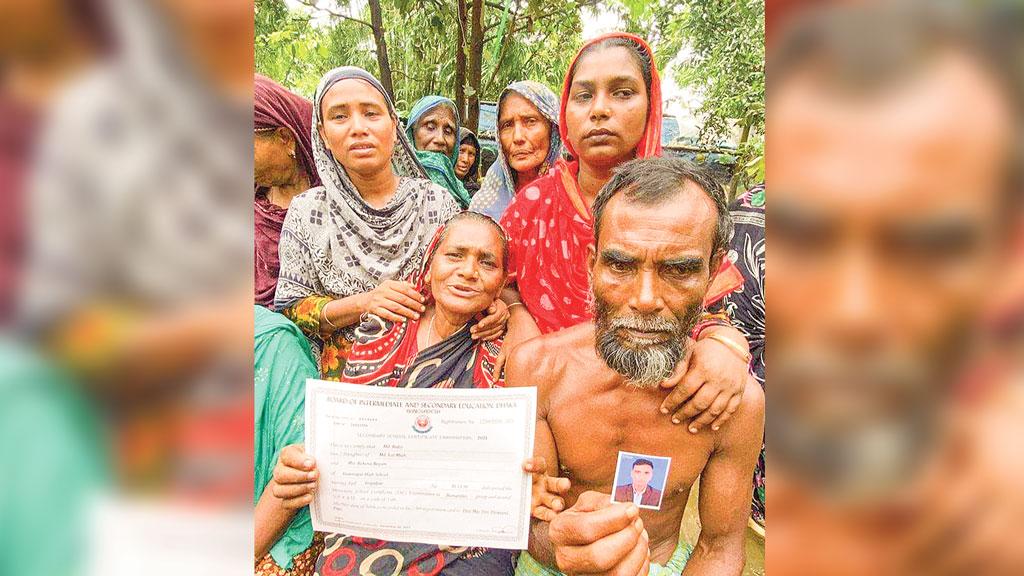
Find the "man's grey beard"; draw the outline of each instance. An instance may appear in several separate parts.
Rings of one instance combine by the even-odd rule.
[[[659,316],[644,316],[640,315],[614,316],[607,303],[595,294],[594,301],[597,351],[609,367],[625,377],[630,385],[640,388],[654,388],[670,376],[675,367],[682,358],[689,344],[688,335],[700,317],[701,307],[699,303],[688,309],[683,318],[672,320]],[[622,329],[666,332],[672,335],[665,342],[654,344],[642,341],[635,341],[618,332]]]
[[[948,400],[943,383],[954,370],[933,369],[940,361],[921,360],[885,350],[863,355],[845,354],[820,348],[792,347],[776,353],[772,371],[774,392],[768,406],[773,416],[767,428],[773,459],[792,472],[796,472],[819,492],[837,502],[864,503],[883,498],[897,491],[914,477],[930,454],[942,424],[943,404]]]

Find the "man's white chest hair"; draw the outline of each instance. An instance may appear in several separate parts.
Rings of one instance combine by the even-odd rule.
[[[625,451],[672,458],[667,485],[667,493],[688,490],[705,466],[714,448],[714,437],[707,431],[694,435],[689,433],[683,425],[673,425],[668,415],[662,415],[658,410],[659,405],[645,401],[628,401],[632,395],[592,391],[579,394],[562,394],[552,398],[547,419],[555,441],[561,475],[567,476],[573,484],[573,490],[597,490],[605,492],[613,490],[618,452]]]

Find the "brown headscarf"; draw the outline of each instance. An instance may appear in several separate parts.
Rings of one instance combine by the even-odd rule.
[[[267,77],[257,74],[254,80],[254,129],[288,128],[296,141],[296,159],[309,177],[311,187],[320,186],[320,180],[313,158],[311,145],[312,103],[286,89]],[[265,190],[257,189],[254,202],[255,292],[255,303],[268,308],[272,306],[279,273],[278,245],[281,231],[287,210],[275,205],[265,198]]]

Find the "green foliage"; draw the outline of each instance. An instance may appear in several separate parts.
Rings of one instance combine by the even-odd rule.
[[[508,7],[507,11],[485,6],[480,99],[494,101],[506,85],[514,80],[531,79],[543,82],[558,92],[570,59],[581,42],[580,0],[541,2],[534,0],[494,0]],[[363,24],[335,16],[330,17],[326,25],[316,25],[313,9],[303,8],[289,11],[282,0],[256,0],[256,70],[308,97],[312,96],[320,76],[337,65],[358,65],[375,74],[380,74],[371,28]],[[455,97],[455,61],[459,27],[456,2],[416,2],[412,0],[381,0],[386,42],[395,90],[396,105],[401,112],[407,111],[418,98],[428,93]],[[349,14],[345,0],[319,4],[333,12]],[[369,22],[370,15],[367,7],[353,17]],[[477,92],[470,83],[467,69],[466,98]]]
[[[764,181],[764,165],[765,77],[764,72],[764,0],[731,0],[726,2],[699,0],[618,0],[616,4],[630,31],[645,37],[654,49],[657,60],[664,75],[666,66],[679,85],[695,89],[704,99],[697,113],[702,121],[700,139],[703,144],[713,146],[736,139],[738,133],[737,167],[731,187],[735,192]]]
[[[256,0],[255,13],[255,62],[257,72],[272,78],[295,91],[310,97],[315,90],[323,62],[330,53],[327,33],[310,25],[310,15],[295,11],[289,11],[283,0]]]
[[[765,181],[765,165],[764,142],[763,136],[759,135],[755,138],[750,138],[738,148],[738,154],[742,164],[737,169],[735,184],[733,193],[746,190]]]
[[[664,74],[667,66],[674,60],[685,43],[685,38],[674,24],[681,17],[686,5],[686,0],[620,0],[619,12],[625,23],[625,30],[644,38],[655,52],[655,58],[660,73]]]
[[[763,134],[765,110],[764,41],[764,0],[734,0],[730,2],[689,2],[679,17],[670,24],[668,34],[682,36],[691,50],[690,56],[675,70],[678,84],[699,87],[704,97],[704,102],[700,111],[704,118],[702,137],[709,140],[725,138],[736,127],[749,126],[751,134]]]
[[[481,91],[483,100],[496,100],[500,93],[510,82],[527,79],[540,81],[559,94],[565,72],[573,55],[582,42],[581,6],[586,3],[576,1],[536,2],[523,3],[519,0],[499,0],[510,7],[506,35],[499,36],[502,11],[495,10],[485,11],[485,28],[492,25],[492,31],[484,37],[494,38],[485,45],[483,63],[484,76]]]
[[[455,57],[458,29],[456,7],[454,3],[446,3],[441,9],[436,5],[424,2],[408,3],[403,10],[392,0],[382,0],[382,12],[386,33],[386,40],[395,91],[396,105],[400,111],[407,112],[416,100],[427,94],[439,94],[454,97]],[[364,67],[375,75],[380,72],[374,55],[372,63]],[[365,29],[369,50],[374,50],[369,29]]]
[[[763,180],[764,86],[764,0],[732,0],[725,2],[698,0],[617,0],[610,3],[593,0],[487,0],[484,8],[481,86],[470,86],[468,67],[465,90],[467,99],[478,92],[481,100],[494,101],[509,82],[524,79],[540,80],[558,93],[566,70],[582,39],[582,17],[598,9],[615,12],[625,23],[625,29],[645,37],[653,48],[662,75],[673,74],[678,84],[696,88],[703,96],[701,141],[715,145],[748,126],[749,138],[738,148],[738,185],[742,187]],[[289,10],[283,0],[256,0],[256,70],[311,98],[321,74],[334,67],[347,64],[360,66],[379,76],[376,49],[370,26],[329,13],[344,14],[369,23],[369,6],[361,1],[362,13],[351,13],[349,0],[320,1],[321,11],[306,7]],[[397,107],[406,113],[414,101],[426,94],[455,95],[456,59],[459,31],[457,4],[454,0],[380,0]],[[470,31],[466,25],[467,50]]]

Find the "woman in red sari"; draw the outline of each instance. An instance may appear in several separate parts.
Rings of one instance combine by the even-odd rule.
[[[472,340],[469,329],[498,297],[507,279],[507,241],[501,228],[487,216],[466,212],[457,215],[436,233],[426,252],[423,265],[413,282],[417,291],[424,296],[425,312],[418,318],[399,323],[387,321],[373,315],[366,315],[360,325],[341,381],[345,383],[382,386],[422,388],[488,388],[503,385],[503,379],[492,374],[495,361],[502,344],[501,338],[491,341]]]
[[[571,160],[559,159],[551,171],[520,192],[500,220],[510,239],[510,277],[514,279],[519,299],[536,324],[536,331],[520,322],[511,323],[506,340],[512,345],[541,333],[548,333],[591,320],[588,252],[595,243],[591,207],[599,190],[611,177],[613,169],[630,159],[661,156],[662,101],[660,83],[651,48],[640,38],[627,33],[611,33],[594,38],[584,45],[571,64],[562,89],[559,131]],[[664,407],[670,410],[689,397],[673,418],[680,422],[700,414],[690,425],[691,431],[705,424],[720,425],[738,405],[748,373],[749,349],[741,333],[729,325],[726,315],[706,313],[693,333],[698,342],[686,374],[665,385],[679,385]],[[719,271],[705,302],[706,307],[743,283],[733,266]]]
[[[426,251],[421,268],[411,281],[424,299],[426,310],[419,318],[396,323],[368,313],[362,319],[341,379],[343,383],[382,386],[421,388],[487,388],[504,385],[502,380],[491,375],[502,340],[484,341],[471,339],[470,328],[500,295],[507,278],[507,241],[501,228],[489,217],[466,211],[455,216],[435,234]],[[391,542],[326,533],[324,550],[316,562],[316,574],[348,573],[354,567],[371,565],[375,574],[443,574],[451,576],[512,576],[516,551],[474,547],[442,547],[431,544]],[[307,474],[317,469],[300,444],[283,448],[275,473],[274,495],[283,500],[286,509],[308,505],[316,488],[316,480],[309,481]]]

